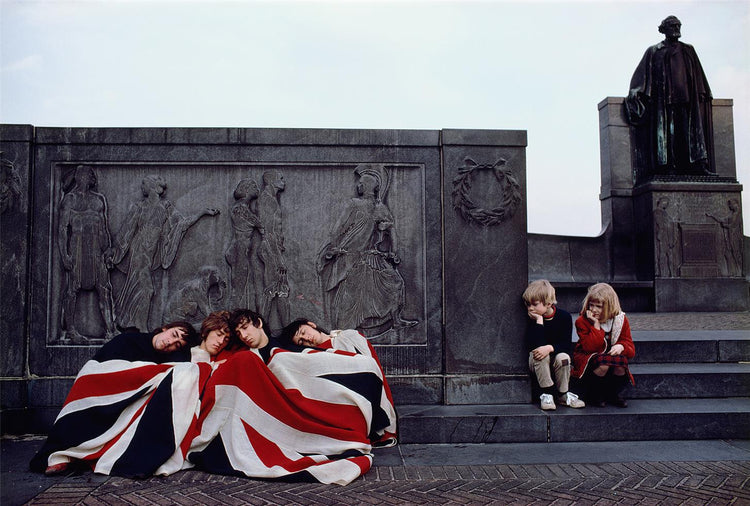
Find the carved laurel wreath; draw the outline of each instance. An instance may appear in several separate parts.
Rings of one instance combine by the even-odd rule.
[[[453,180],[452,202],[453,206],[468,223],[476,223],[485,227],[500,224],[514,215],[522,199],[520,185],[510,169],[503,168],[507,161],[501,158],[494,164],[478,164],[470,158],[465,158],[463,167],[458,168],[458,174]],[[475,170],[484,170],[491,169],[501,186],[502,192],[502,202],[497,206],[491,209],[484,209],[475,204],[470,197],[470,192],[472,181],[472,175]]]

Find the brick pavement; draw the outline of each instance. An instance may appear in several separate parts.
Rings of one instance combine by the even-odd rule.
[[[172,476],[135,480],[112,477],[98,483],[79,476],[54,485],[27,503],[33,505],[83,504],[88,505],[121,504],[142,505],[178,504],[183,505],[306,504],[582,504],[750,504],[750,461],[722,461],[718,462],[636,462],[601,464],[449,466],[391,466],[375,467],[368,474],[345,487],[304,483],[286,483],[213,475],[197,471],[185,471]]]

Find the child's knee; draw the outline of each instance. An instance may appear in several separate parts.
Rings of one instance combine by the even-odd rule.
[[[555,357],[555,366],[558,367],[565,367],[570,365],[570,358],[568,354],[563,352],[564,353],[558,353]]]

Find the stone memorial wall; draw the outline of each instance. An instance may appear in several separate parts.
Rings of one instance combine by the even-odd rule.
[[[431,131],[383,130],[100,128],[34,128],[30,126],[1,125],[4,176],[3,225],[3,300],[15,302],[3,307],[2,385],[4,421],[45,425],[58,410],[77,371],[104,342],[123,329],[151,330],[168,321],[187,320],[197,325],[211,310],[247,307],[263,313],[272,329],[303,316],[329,328],[359,328],[377,348],[398,403],[443,404],[526,402],[528,382],[521,345],[525,323],[519,297],[527,282],[525,132],[453,130]]]

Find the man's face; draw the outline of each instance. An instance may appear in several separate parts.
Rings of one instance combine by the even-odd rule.
[[[680,28],[681,30],[681,22],[674,20],[666,22],[663,29],[665,35],[667,39],[675,40],[681,37]]]
[[[241,341],[250,348],[262,348],[268,343],[268,339],[262,328],[262,322],[259,327],[255,327],[252,322],[248,320],[245,320],[238,325],[235,329]]]
[[[300,346],[304,346],[315,347],[329,339],[328,337],[323,334],[317,329],[315,324],[309,321],[308,324],[302,324],[292,338],[293,343]]]
[[[216,355],[226,347],[229,341],[229,328],[222,328],[224,329],[213,330],[209,332],[205,340],[202,342],[200,347],[206,351],[212,356]]]
[[[164,329],[153,337],[152,342],[154,349],[159,352],[166,353],[176,351],[187,345],[186,334],[184,330],[178,327],[172,327],[174,328]]]

